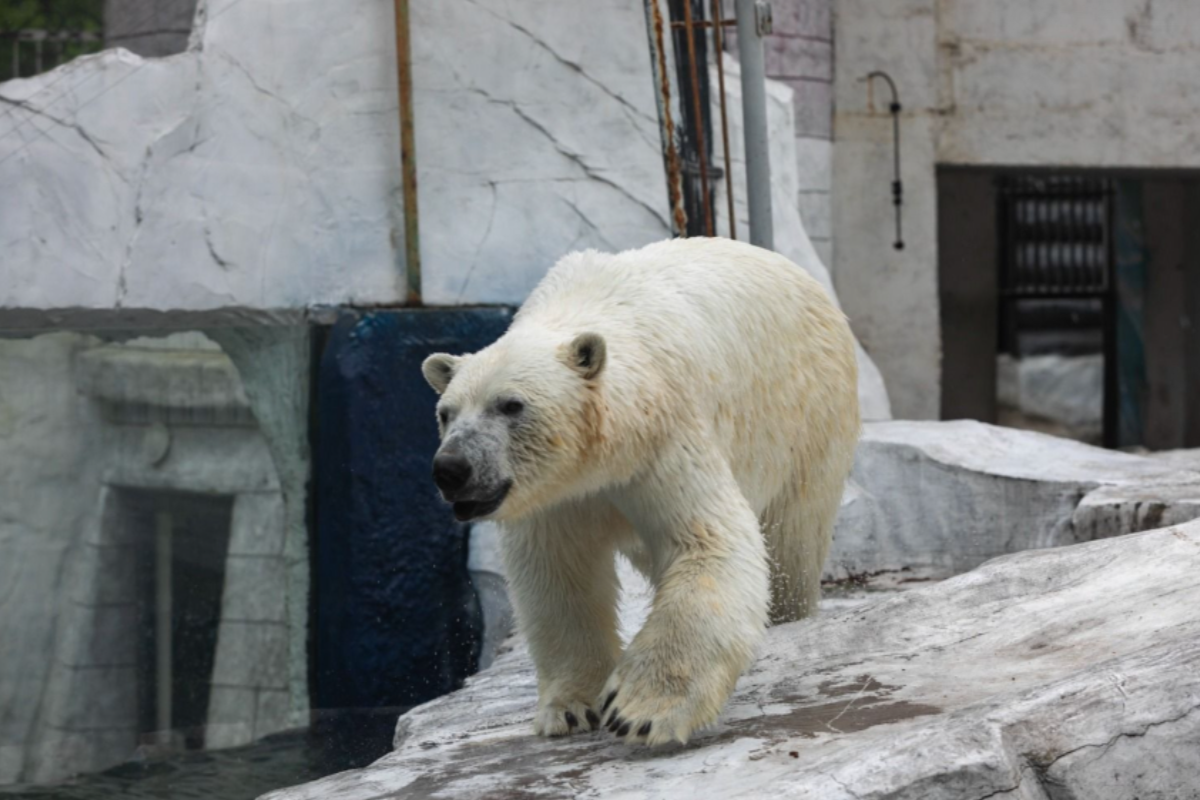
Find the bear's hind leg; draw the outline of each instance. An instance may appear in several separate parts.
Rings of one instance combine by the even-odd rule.
[[[770,623],[775,625],[802,619],[816,613],[821,593],[821,576],[831,543],[833,528],[840,501],[840,492],[834,500],[830,496],[802,498],[797,494],[790,493],[774,501],[762,517],[761,524],[771,566],[771,600]]]

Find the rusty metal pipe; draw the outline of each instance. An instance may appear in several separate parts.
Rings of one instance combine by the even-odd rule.
[[[408,0],[394,0],[395,12],[396,57],[398,81],[403,204],[407,295],[406,299],[407,305],[418,306],[422,304],[418,212],[415,133],[413,119],[413,93],[411,71],[412,64]]]
[[[726,95],[723,64],[723,37],[720,25],[712,25],[719,86],[719,102],[721,118],[721,126],[729,228],[731,239],[737,240],[732,175],[732,165],[730,155],[729,135],[726,106]],[[712,15],[714,20],[722,20],[721,0],[712,0]]]
[[[656,90],[656,103],[658,110],[673,232],[679,236],[687,236],[687,217],[682,198],[682,167],[675,139],[675,129],[671,111],[670,79],[668,74],[665,49],[664,22],[658,0],[645,0],[648,32],[652,54],[651,63]]]
[[[701,20],[693,23],[695,27],[702,28],[709,28],[714,27],[714,22],[706,20]],[[721,26],[728,27],[736,26],[736,19],[723,19],[720,23]],[[685,27],[687,23],[675,21],[670,24],[673,29],[681,29]]]
[[[692,89],[692,97],[696,122],[697,154],[699,166],[706,236],[714,236],[714,229],[708,179],[708,168],[706,156],[706,145],[703,121],[706,117],[700,98],[699,87],[699,78],[695,47],[695,31],[690,0],[685,0],[682,4],[685,18],[687,47]]]

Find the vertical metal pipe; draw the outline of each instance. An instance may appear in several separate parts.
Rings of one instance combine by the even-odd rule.
[[[721,0],[712,0],[712,24],[719,88],[719,106],[720,110],[728,220],[730,238],[736,240],[736,220],[732,176],[732,168],[727,117],[727,103],[723,65],[724,46],[723,38],[724,15]]]
[[[680,236],[687,236],[687,218],[683,203],[682,176],[682,165],[675,139],[675,130],[671,108],[670,78],[667,70],[663,16],[657,0],[645,0],[645,6],[650,43],[652,71],[656,88],[656,103],[658,110],[673,234]]]
[[[695,122],[696,148],[700,176],[702,201],[706,236],[712,237],[715,234],[708,180],[707,147],[704,128],[708,110],[703,107],[700,94],[700,80],[695,43],[695,24],[691,6],[692,0],[684,0],[683,5],[686,38]],[[703,67],[707,71],[707,63]]]
[[[411,49],[408,0],[394,0],[396,49],[399,96],[400,135],[401,141],[403,210],[405,231],[405,254],[407,277],[407,304],[420,305],[422,301],[418,214],[415,135],[413,120],[413,94],[411,74]]]
[[[1117,319],[1119,299],[1116,282],[1115,209],[1115,183],[1103,180],[1103,243],[1105,284],[1102,298],[1104,351],[1103,362],[1104,397],[1103,402],[1103,443],[1105,447],[1115,449],[1120,445],[1120,397],[1118,328]]]
[[[160,741],[168,741],[172,723],[173,646],[172,635],[173,588],[172,581],[172,521],[169,512],[160,511],[155,514],[155,645],[156,667],[155,674],[157,735]]]
[[[765,60],[763,44],[758,22],[758,3],[754,0],[735,0],[743,105],[743,128],[745,144],[748,201],[751,244],[773,250],[773,232],[765,78]]]

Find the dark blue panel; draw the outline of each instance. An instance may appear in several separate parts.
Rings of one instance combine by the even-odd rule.
[[[480,633],[478,606],[468,579],[466,527],[455,522],[449,509],[438,496],[429,473],[438,442],[434,409],[437,397],[421,376],[420,365],[431,352],[474,352],[500,337],[512,319],[510,309],[407,310],[343,315],[330,333],[318,374],[316,454],[315,638],[314,701],[317,708],[409,707],[455,689],[474,668]]]

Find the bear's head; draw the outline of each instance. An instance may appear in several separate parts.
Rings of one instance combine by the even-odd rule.
[[[515,519],[572,495],[586,483],[591,457],[602,437],[603,416],[599,385],[606,362],[606,342],[599,334],[586,332],[565,336],[543,329],[513,329],[490,347],[468,356],[432,355],[421,365],[425,378],[441,397],[436,408],[442,442],[433,462],[433,477],[444,499],[453,504],[455,517],[462,521],[482,518]]]

